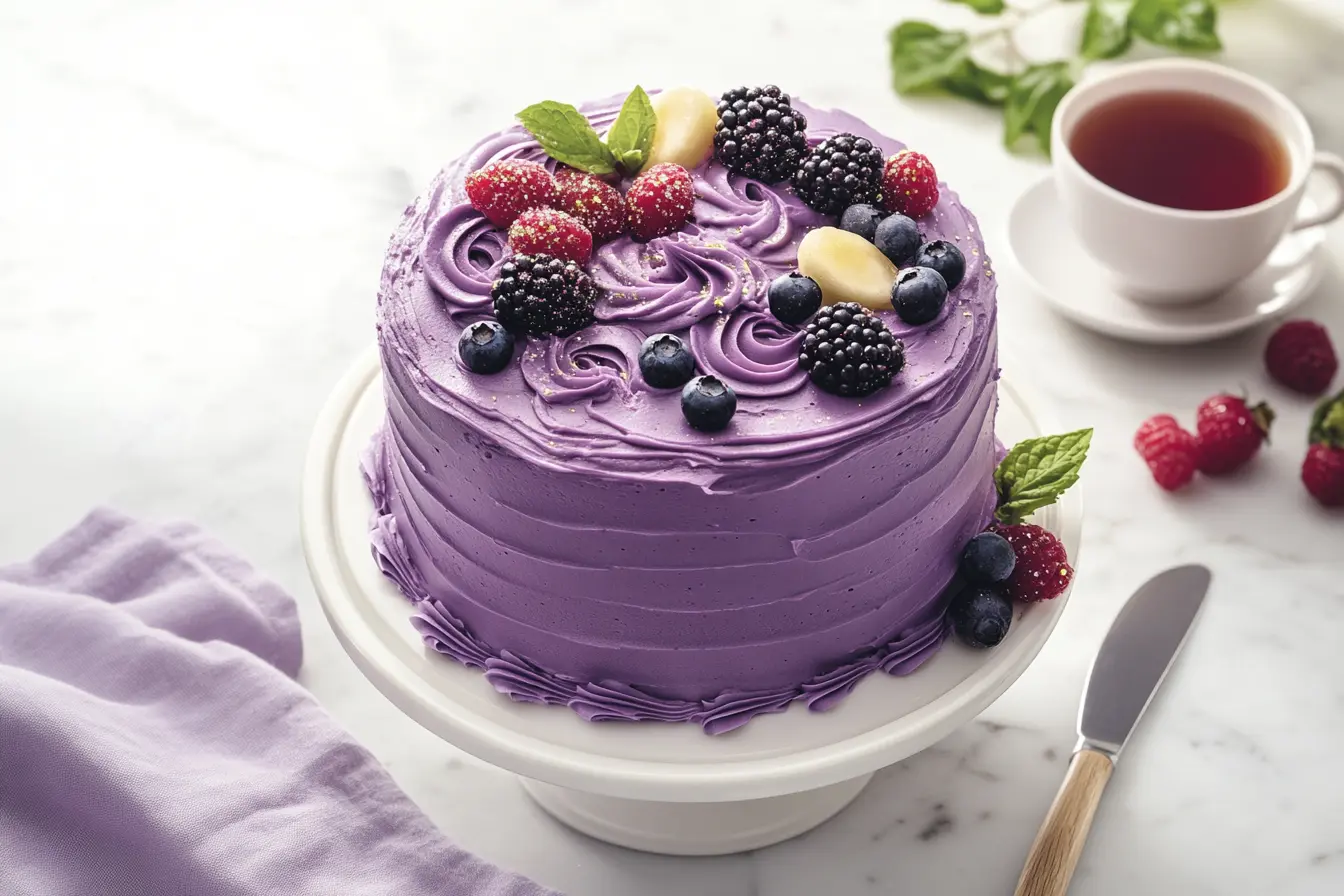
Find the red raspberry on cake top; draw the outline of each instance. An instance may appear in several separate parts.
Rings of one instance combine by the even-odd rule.
[[[644,241],[673,232],[681,227],[690,217],[694,201],[694,191],[690,174],[681,166],[674,163],[664,163],[652,167],[633,182],[626,195],[626,202],[630,231],[636,240]]]
[[[882,181],[882,197],[885,208],[891,212],[900,213],[912,218],[920,217],[932,211],[939,199],[938,177],[933,165],[925,155],[905,148],[886,160]]]
[[[464,182],[465,190],[472,205],[496,226],[507,227],[523,212],[533,208],[554,206],[558,196],[558,189],[554,178],[542,164],[525,160],[511,159],[493,162],[467,175]]]
[[[536,208],[523,212],[510,226],[508,236],[509,245],[516,254],[527,255],[543,254],[582,265],[587,263],[592,253],[593,239],[588,229],[574,217],[558,210],[547,208]]]
[[[626,232],[627,213],[625,201],[619,191],[609,184],[590,174],[569,168],[562,168],[555,175],[558,192],[554,207],[574,217],[588,228],[595,243],[602,243]]]

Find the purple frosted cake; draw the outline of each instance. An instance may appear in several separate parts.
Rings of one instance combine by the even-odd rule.
[[[976,221],[950,189],[899,170],[901,145],[845,112],[815,109],[767,87],[711,100],[694,90],[593,102],[580,110],[594,128],[583,146],[556,145],[541,114],[482,140],[442,171],[402,218],[388,250],[376,307],[388,420],[368,451],[364,470],[376,505],[372,534],[375,558],[416,607],[413,623],[432,649],[482,672],[494,687],[515,700],[566,705],[588,720],[682,720],[718,734],[799,700],[815,711],[832,707],[869,673],[908,674],[936,653],[947,634],[946,597],[962,546],[990,523],[995,510],[996,288]],[[626,192],[622,234],[548,182],[559,159],[595,172],[594,191]],[[643,136],[614,121],[623,108],[654,110]],[[882,301],[865,302],[865,277],[889,263]],[[656,334],[684,373],[645,357]],[[945,269],[927,253],[934,240],[954,257],[965,271]],[[899,225],[916,220],[916,243],[902,249]],[[906,278],[917,250],[927,276]],[[800,267],[800,242],[819,234]],[[826,301],[807,308],[809,289]]]

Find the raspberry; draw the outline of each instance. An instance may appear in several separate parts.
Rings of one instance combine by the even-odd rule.
[[[1308,492],[1322,505],[1328,507],[1344,507],[1344,447],[1334,447],[1323,443],[1310,446],[1301,470],[1301,479]]]
[[[1264,359],[1268,372],[1272,378],[1288,388],[1307,395],[1319,395],[1328,388],[1339,368],[1339,362],[1327,330],[1317,322],[1306,320],[1291,320],[1279,327],[1270,338],[1265,348]]]
[[[1171,415],[1157,415],[1141,424],[1134,438],[1134,447],[1145,461],[1158,485],[1166,491],[1176,491],[1189,483],[1193,478],[1197,468],[1199,453],[1199,443],[1195,436],[1181,428]]]
[[[1009,526],[996,526],[992,528],[1012,545],[1015,556],[1014,571],[1001,588],[1007,597],[1020,601],[1031,602],[1053,599],[1065,591],[1073,577],[1073,568],[1069,565],[1066,549],[1052,532],[1031,523]]]
[[[882,152],[869,139],[849,133],[839,133],[823,141],[804,159],[793,178],[795,192],[811,208],[824,214],[840,215],[851,204],[877,202],[881,189]]]
[[[588,229],[572,216],[554,209],[542,208],[528,210],[519,216],[509,228],[508,237],[509,245],[516,254],[525,255],[545,254],[581,265],[586,264],[592,254],[593,238]]]
[[[940,198],[936,171],[927,157],[920,153],[905,149],[886,159],[882,177],[882,193],[884,205],[889,212],[900,213],[912,218],[923,216],[933,210]]]
[[[500,276],[492,285],[491,293],[495,317],[510,332],[539,337],[551,335],[567,336],[592,322],[598,290],[589,276],[573,261],[568,262],[546,255],[533,255],[516,255],[506,260],[500,269]]]
[[[714,153],[717,160],[731,170],[770,184],[782,180],[793,174],[807,150],[806,117],[792,108],[790,97],[773,84],[765,87],[740,87],[725,92],[717,106],[718,119],[713,139]]]
[[[1325,507],[1344,507],[1344,391],[1319,404],[1314,414],[1309,435],[1310,446],[1301,471],[1301,477],[1307,491]]]
[[[1251,407],[1244,399],[1222,393],[1207,400],[1198,408],[1196,424],[1199,446],[1198,469],[1209,475],[1224,475],[1235,471],[1253,458],[1268,437],[1274,414],[1267,404],[1261,403]]]
[[[471,204],[496,226],[507,227],[523,212],[533,208],[553,206],[558,194],[556,182],[547,169],[539,163],[523,160],[511,159],[491,163],[467,175],[465,179],[465,189]]]
[[[590,174],[573,169],[563,168],[555,176],[558,192],[554,207],[574,217],[587,227],[595,243],[602,243],[626,232],[626,207],[623,197],[614,187]]]
[[[625,198],[630,231],[636,240],[644,241],[673,232],[682,226],[689,218],[693,207],[694,193],[691,178],[685,168],[674,163],[664,163],[654,166],[636,178],[628,190]]]

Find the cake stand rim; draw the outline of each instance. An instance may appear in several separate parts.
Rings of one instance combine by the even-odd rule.
[[[316,420],[307,453],[301,491],[300,528],[307,566],[323,612],[342,646],[368,680],[396,706],[429,731],[492,765],[551,784],[611,796],[663,802],[722,802],[757,799],[823,787],[871,773],[927,748],[984,711],[1029,667],[1052,634],[1073,589],[1043,607],[1050,611],[1046,623],[999,668],[991,662],[919,711],[923,715],[915,724],[901,725],[911,713],[844,741],[770,757],[710,764],[642,760],[591,753],[517,733],[463,708],[424,682],[409,681],[389,649],[359,625],[353,583],[339,548],[333,501],[337,459],[344,432],[360,398],[380,372],[377,345],[365,350],[339,381]],[[1059,502],[1058,532],[1076,565],[1082,535],[1082,486],[1075,486]],[[1055,419],[1033,390],[1000,376],[999,384],[1042,432],[1055,431]]]

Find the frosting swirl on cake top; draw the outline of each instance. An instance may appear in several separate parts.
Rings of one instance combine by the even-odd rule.
[[[834,221],[806,207],[787,184],[765,186],[711,162],[692,172],[696,198],[692,220],[677,232],[642,243],[623,236],[598,247],[587,267],[602,291],[593,325],[571,336],[521,342],[516,362],[497,376],[475,376],[462,367],[455,348],[463,327],[491,315],[490,287],[508,251],[505,235],[470,206],[463,186],[465,175],[493,161],[521,158],[556,166],[520,125],[485,138],[439,175],[426,197],[409,209],[392,244],[402,250],[386,267],[379,297],[382,346],[402,358],[417,389],[436,404],[538,464],[612,476],[675,478],[715,489],[749,486],[757,477],[802,477],[813,464],[826,463],[861,440],[899,432],[953,404],[987,361],[995,326],[994,286],[974,220],[950,190],[920,223],[926,239],[943,238],[956,244],[966,256],[967,273],[934,323],[913,328],[888,311],[881,316],[906,347],[906,365],[887,389],[861,399],[838,398],[811,386],[797,364],[799,333],[771,317],[764,301],[770,280],[795,268],[797,245],[808,230]],[[689,428],[680,410],[679,390],[651,390],[640,378],[636,353],[647,335],[675,332],[690,344],[700,371],[717,375],[737,390],[739,411],[726,431],[708,435]],[[796,101],[793,106],[806,114],[813,143],[843,130],[867,137],[890,155],[903,147],[847,113],[812,108]],[[583,107],[599,133],[615,120],[621,96]]]

